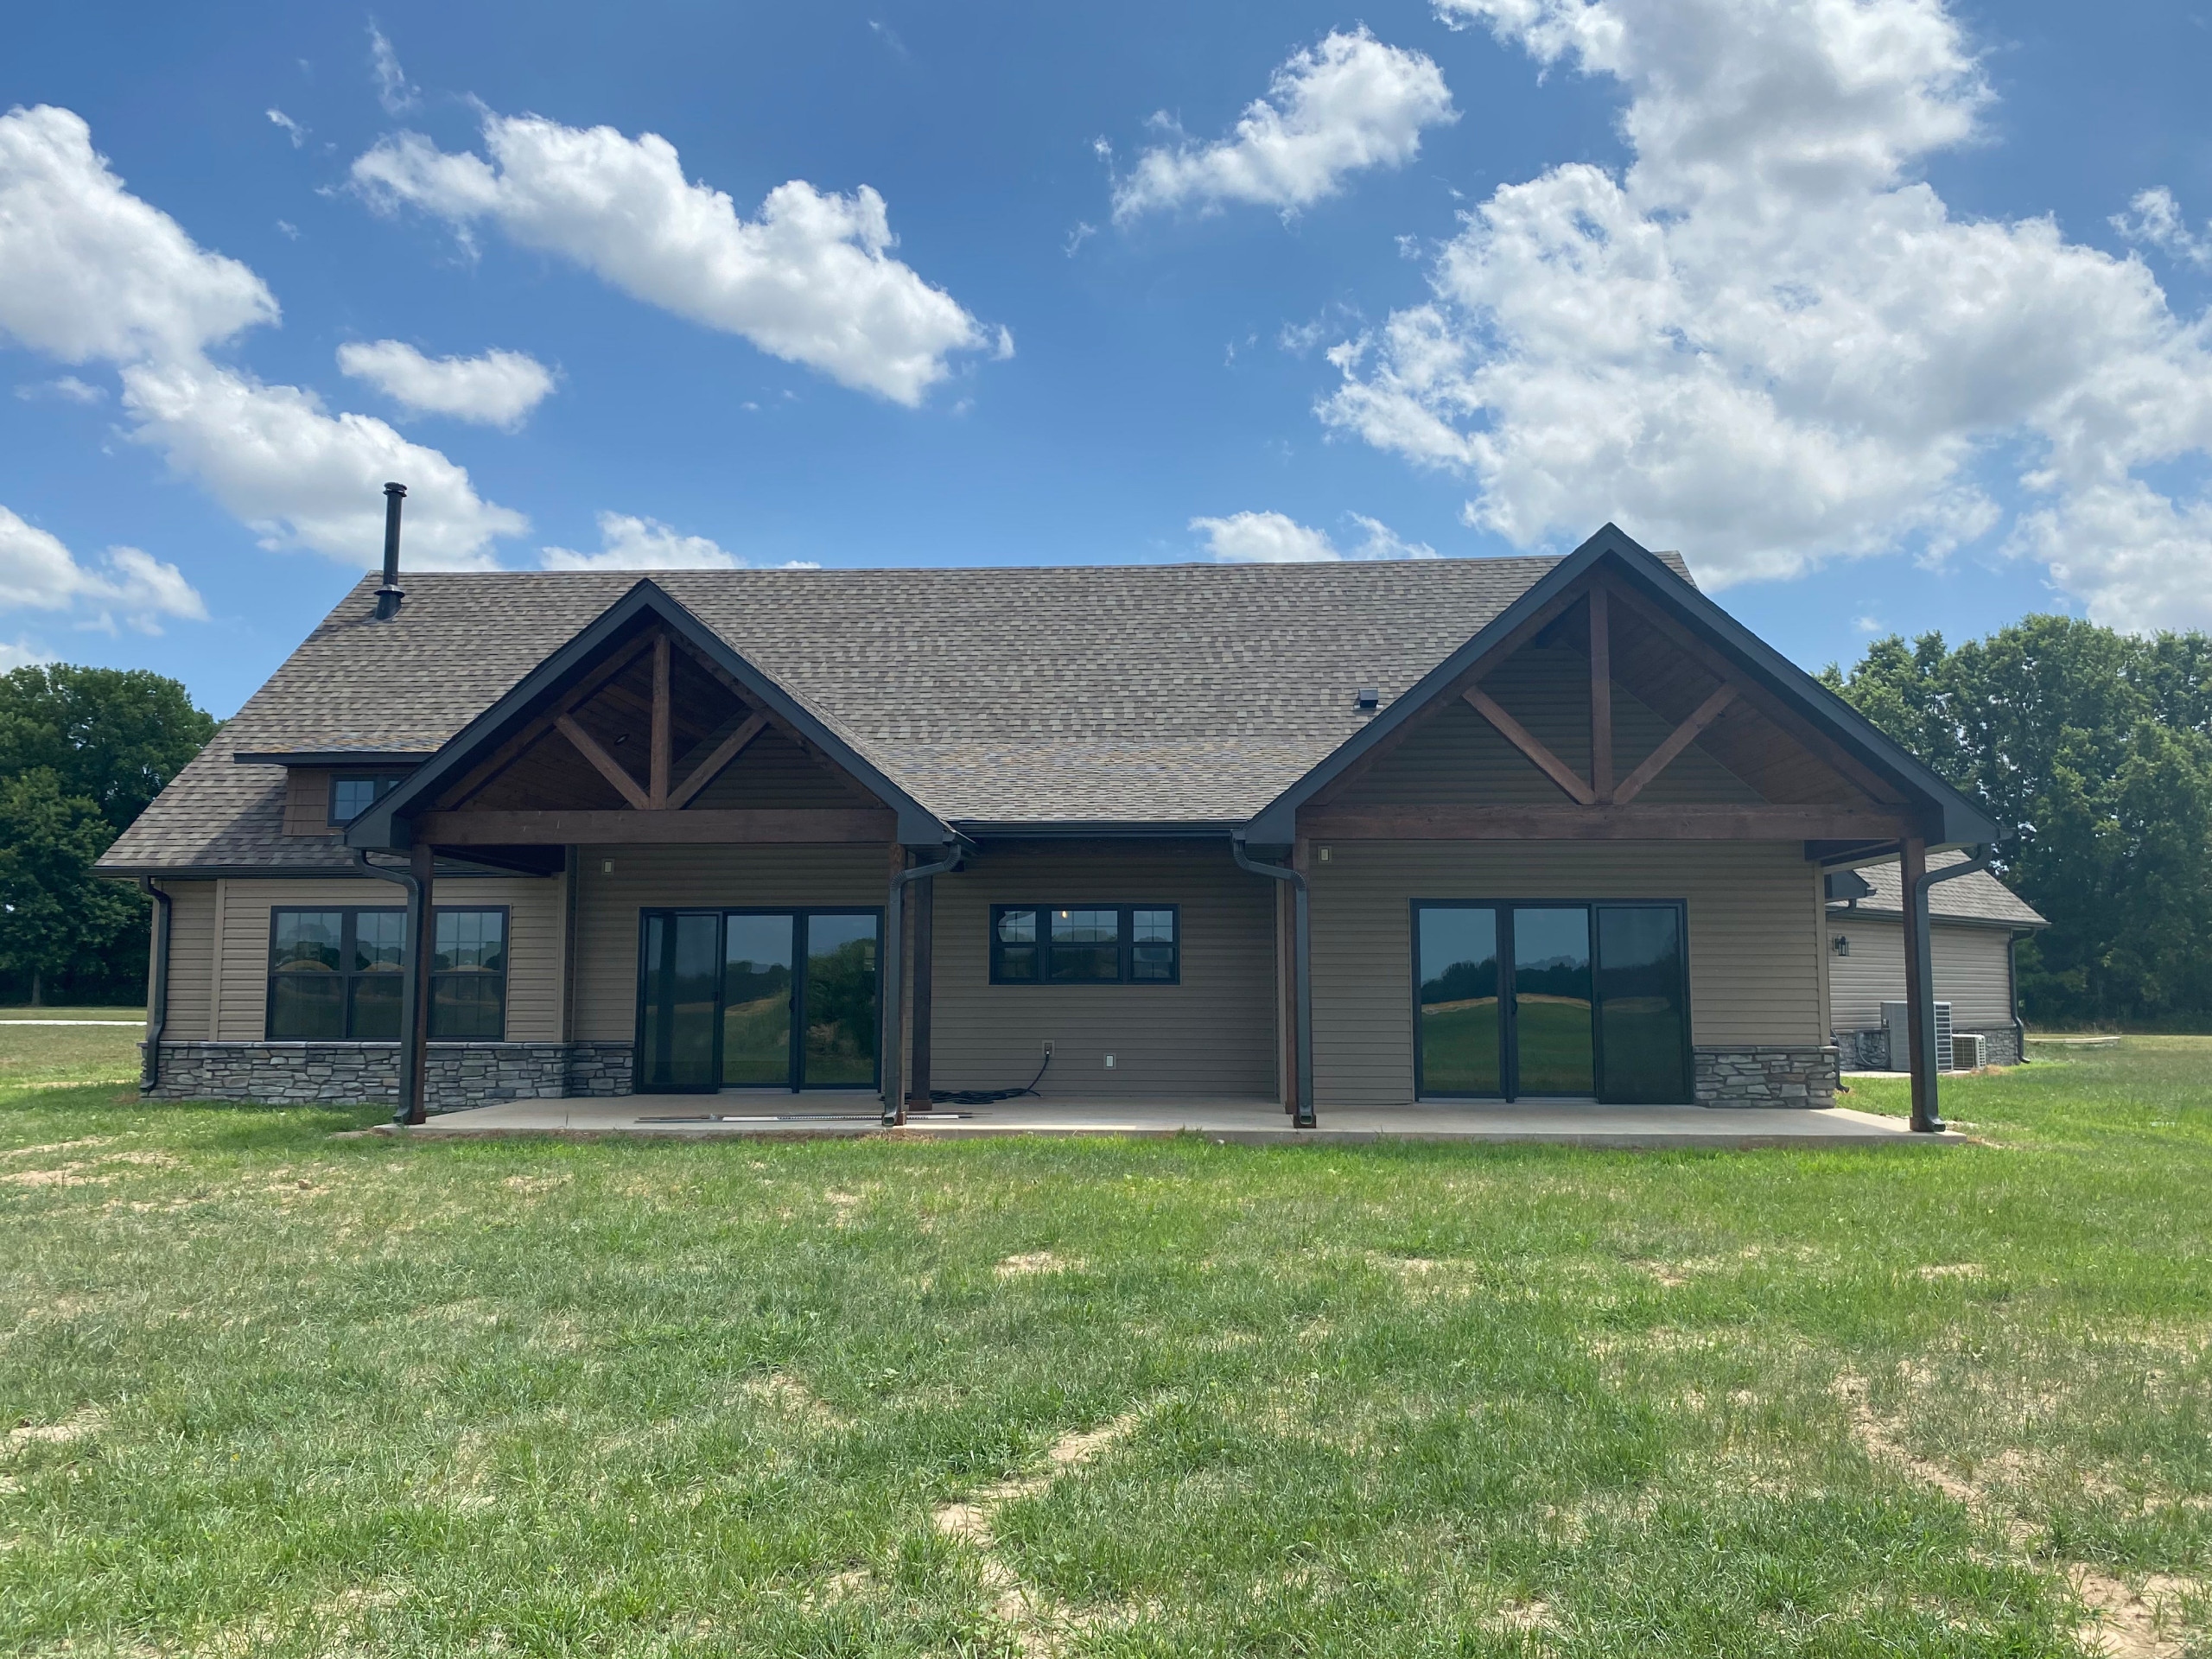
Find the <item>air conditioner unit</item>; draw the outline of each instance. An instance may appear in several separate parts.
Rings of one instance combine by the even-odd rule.
[[[1909,1039],[1907,1027],[1907,1003],[1900,1001],[1881,1003],[1882,1023],[1887,1037],[1891,1070],[1909,1070]],[[1948,1001],[1936,1001],[1935,1007],[1936,1069],[1941,1071],[1953,1071],[1952,1005]]]
[[[1953,1069],[1961,1071],[1979,1070],[1987,1065],[1987,1039],[1983,1033],[1956,1033],[1951,1039]]]

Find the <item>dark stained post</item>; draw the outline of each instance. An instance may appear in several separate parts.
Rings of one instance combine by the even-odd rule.
[[[1933,998],[1927,972],[1925,893],[1926,850],[1924,840],[1910,836],[1902,842],[1900,860],[1908,1041],[1907,1068],[1910,1082],[1910,1127],[1916,1132],[1932,1132],[1940,1128],[1934,1067],[1936,1057],[1933,1027]]]
[[[934,876],[925,876],[909,884],[912,929],[912,1018],[910,1079],[906,1091],[911,1110],[931,1110],[931,1038],[932,1006]]]
[[[1284,1110],[1294,1119],[1300,1108],[1297,1091],[1297,1034],[1294,894],[1290,882],[1276,883],[1276,921],[1279,1045],[1279,1072]]]
[[[401,1097],[397,1122],[418,1126],[427,1121],[427,1050],[431,1010],[431,969],[435,955],[434,849],[418,842],[410,851],[410,872],[416,881],[410,896],[407,931],[408,950],[400,1070]]]
[[[1612,707],[1611,694],[1609,618],[1608,595],[1605,587],[1592,587],[1588,598],[1591,720],[1592,734],[1591,786],[1598,803],[1610,801],[1615,786]]]
[[[903,962],[906,849],[895,839],[889,846],[889,878],[883,938],[879,957],[880,1039],[879,1070],[881,1077],[883,1124],[889,1128],[905,1122]]]
[[[664,631],[656,636],[653,647],[652,690],[648,797],[653,810],[664,810],[668,804],[671,758],[672,712],[671,690],[671,645],[669,635]]]

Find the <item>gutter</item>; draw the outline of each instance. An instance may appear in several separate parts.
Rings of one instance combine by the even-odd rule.
[[[1310,908],[1308,884],[1303,874],[1289,865],[1275,865],[1256,861],[1249,857],[1243,832],[1231,836],[1230,845],[1235,863],[1244,871],[1291,885],[1294,910],[1293,969],[1296,1091],[1294,1128],[1312,1128],[1317,1125],[1313,1096],[1312,996],[1310,949]]]
[[[419,1124],[426,1120],[424,1079],[416,1071],[414,1040],[420,975],[416,970],[416,955],[423,948],[429,919],[425,912],[422,883],[410,869],[372,863],[366,849],[354,849],[354,861],[365,874],[401,886],[406,892],[405,954],[401,1001],[397,1099],[392,1121],[398,1125]]]
[[[899,869],[892,875],[885,920],[885,943],[882,976],[882,1027],[886,1039],[882,1044],[883,1124],[888,1128],[905,1122],[903,1054],[904,1007],[903,961],[904,942],[901,923],[905,890],[912,882],[957,869],[968,849],[954,842],[938,861]]]
[[[151,950],[152,961],[149,1001],[149,1014],[142,1061],[141,1094],[149,1093],[160,1081],[160,1045],[166,1028],[173,897],[154,884],[152,877],[141,875],[137,887],[155,903]]]
[[[1924,872],[1913,882],[1910,897],[1915,928],[1919,988],[1918,1006],[1911,1014],[1928,1040],[1922,1045],[1919,1098],[1926,1103],[1924,1115],[1916,1109],[1910,1126],[1915,1133],[1942,1133],[1945,1128],[1937,1106],[1937,1058],[1934,1050],[1935,1017],[1929,892],[1936,884],[1987,869],[1996,850],[1992,842],[1978,845],[1967,860],[1939,870]]]

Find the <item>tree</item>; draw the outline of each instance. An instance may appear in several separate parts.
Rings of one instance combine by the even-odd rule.
[[[1847,677],[1831,667],[1821,677],[1878,726],[1992,815],[2000,827],[1997,868],[2053,925],[2020,950],[2022,1004],[2037,1017],[2144,1020],[2212,1014],[2212,639],[2201,633],[2134,638],[2073,618],[2034,616],[1951,651],[1938,634],[1876,641]]]
[[[58,664],[21,668],[0,677],[0,778],[11,778],[41,767],[54,772],[65,795],[90,799],[117,834],[129,826],[183,766],[213,738],[218,722],[193,705],[183,684],[144,670],[123,671]]]
[[[40,766],[0,781],[0,968],[29,976],[32,1004],[40,1003],[44,982],[66,972],[96,968],[119,938],[142,936],[145,900],[137,893],[91,874],[92,865],[116,837],[93,800],[65,795],[55,772]]]
[[[143,980],[148,908],[142,897],[113,881],[87,877],[83,868],[115,839],[213,734],[217,723],[194,705],[181,683],[149,672],[54,664],[22,668],[0,677],[0,790],[7,792],[0,820],[0,973],[21,980],[11,994],[37,995],[65,975],[75,995],[95,1001],[137,996]],[[41,944],[33,933],[42,928],[52,942]]]

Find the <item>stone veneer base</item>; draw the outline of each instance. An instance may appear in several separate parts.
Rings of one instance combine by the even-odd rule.
[[[226,1100],[265,1103],[397,1103],[399,1045],[395,1042],[163,1042],[159,1084],[141,1092],[155,1099]],[[632,1043],[568,1042],[431,1043],[429,1047],[426,1109],[438,1114],[508,1100],[618,1096],[632,1092]]]
[[[1839,1050],[1833,1046],[1697,1047],[1694,1052],[1695,1097],[1698,1105],[1716,1108],[1832,1108],[1835,1103],[1840,1069]]]

